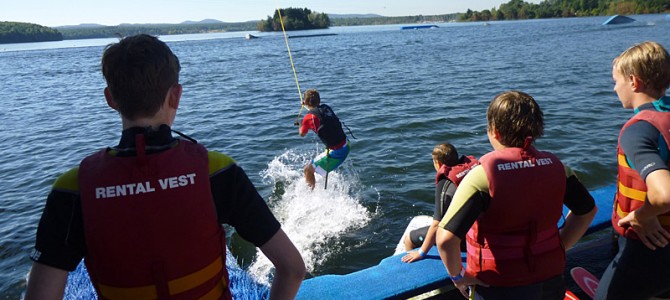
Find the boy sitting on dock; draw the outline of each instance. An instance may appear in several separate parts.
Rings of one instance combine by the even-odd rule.
[[[459,156],[456,148],[451,143],[441,143],[434,147],[432,154],[432,159],[434,167],[437,173],[435,179],[436,186],[435,193],[435,205],[433,219],[430,225],[413,230],[403,238],[406,252],[420,246],[420,250],[408,252],[401,260],[408,263],[423,259],[435,243],[435,235],[439,224],[451,202],[453,196],[458,185],[469,171],[479,163],[474,156]]]

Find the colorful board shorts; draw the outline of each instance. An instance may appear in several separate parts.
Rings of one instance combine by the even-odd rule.
[[[325,176],[327,172],[331,172],[338,167],[344,162],[348,155],[350,150],[349,141],[345,145],[339,149],[326,151],[320,154],[312,160],[312,165],[315,169],[315,172],[323,176]]]

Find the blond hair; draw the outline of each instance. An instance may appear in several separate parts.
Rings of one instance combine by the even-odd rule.
[[[670,85],[670,57],[667,50],[661,45],[652,41],[648,41],[634,45],[623,52],[612,61],[613,68],[626,78],[632,76],[637,77],[647,87],[654,91],[661,92],[665,92]]]

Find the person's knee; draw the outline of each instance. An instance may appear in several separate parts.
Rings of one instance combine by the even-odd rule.
[[[411,239],[408,233],[407,235],[404,236],[404,240],[403,238],[405,248],[407,251],[415,248],[415,246],[411,240]]]
[[[315,170],[311,163],[308,163],[304,168],[304,173],[306,174],[310,173],[308,174],[312,174],[316,171]]]

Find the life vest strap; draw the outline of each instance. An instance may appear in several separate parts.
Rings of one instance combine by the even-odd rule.
[[[474,246],[469,243],[467,244],[468,248],[468,252],[479,250],[482,259],[487,260],[499,260],[514,259],[527,258],[530,254],[537,255],[551,251],[561,247],[559,238],[551,238],[537,243],[529,247],[501,248],[492,249],[488,248],[479,247],[479,249],[469,249]]]
[[[646,191],[643,191],[628,187],[627,187],[620,182],[619,181],[618,188],[618,192],[622,195],[631,199],[644,202],[646,198]]]
[[[536,242],[529,246],[529,236],[497,235],[489,235],[484,238],[484,245],[495,245],[495,249],[486,248],[476,243],[472,232],[468,232],[467,246],[469,254],[479,252],[482,259],[487,260],[515,259],[527,257],[531,254],[535,255],[545,253],[561,247],[558,232],[555,228],[537,232]]]
[[[529,235],[516,235],[494,234],[490,234],[483,237],[483,244],[484,245],[488,245],[492,244],[496,246],[503,247],[522,247],[526,245],[529,241]],[[536,240],[539,244],[544,241],[549,240],[557,234],[557,230],[555,228],[551,228],[537,233]],[[469,231],[468,236],[472,241],[476,241],[473,231]],[[478,237],[481,239],[482,237]]]
[[[182,277],[168,281],[170,295],[178,294],[195,288],[203,284],[217,275],[223,270],[223,261],[221,255],[211,263],[205,267],[197,271]],[[150,285],[130,288],[122,287],[117,287],[101,284],[97,284],[98,289],[102,297],[106,299],[129,299],[146,300],[157,299],[158,295],[156,285]],[[221,296],[224,291],[227,287],[227,282],[225,276],[221,276],[221,281],[210,291],[200,299],[216,299]]]

